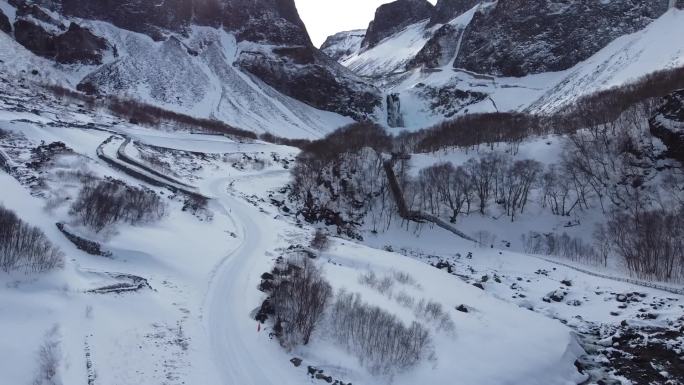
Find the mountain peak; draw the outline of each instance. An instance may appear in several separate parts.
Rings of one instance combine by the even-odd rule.
[[[431,3],[426,0],[397,0],[393,2],[381,5],[376,11],[374,20],[370,23],[365,37],[362,44],[363,47],[372,47],[385,38],[416,22],[430,18],[432,14],[434,7]]]

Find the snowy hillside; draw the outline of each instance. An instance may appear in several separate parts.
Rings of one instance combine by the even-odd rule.
[[[269,324],[257,328],[253,311],[264,297],[257,289],[263,272],[270,270],[275,259],[293,253],[291,245],[307,244],[312,229],[299,226],[270,203],[287,179],[295,149],[256,142],[242,143],[220,136],[149,130],[51,99],[38,105],[29,88],[2,100],[0,116],[0,151],[11,160],[10,175],[2,172],[0,180],[5,189],[0,203],[43,231],[66,255],[64,269],[45,274],[2,273],[1,307],[2,336],[1,355],[15,357],[1,362],[4,378],[15,384],[38,378],[65,383],[95,382],[99,384],[188,383],[298,384],[306,381],[307,371],[288,362],[293,356],[345,383],[385,383],[387,377],[374,377],[353,352],[338,344],[324,324],[316,332],[313,344],[287,352],[269,337]],[[572,364],[582,352],[569,329],[554,321],[503,301],[417,260],[337,239],[316,261],[334,289],[360,294],[363,301],[397,316],[403,322],[424,322],[431,336],[430,353],[414,369],[395,374],[393,383],[410,384],[421,378],[440,384],[457,375],[473,384],[507,384],[513,379],[541,384],[569,384],[582,378]],[[160,220],[134,225],[121,223],[97,232],[77,219],[72,203],[80,197],[81,181],[97,181],[110,176],[132,187],[143,185],[159,196],[166,207]],[[362,276],[397,276],[396,291],[412,301],[397,302],[392,293],[377,288]],[[209,198],[205,209],[188,210],[188,195],[174,189],[169,177]],[[98,243],[102,255],[88,255],[53,224],[61,221],[70,235]],[[435,319],[415,306],[428,302],[442,314]],[[507,362],[496,372],[482,366],[481,362]],[[458,305],[468,306],[469,314],[455,310]],[[123,137],[133,141],[127,149]],[[164,171],[157,176],[146,169]],[[268,372],[258,368],[268,364]],[[10,92],[6,81],[3,92]]]
[[[400,75],[382,79],[385,92],[399,95],[403,120],[407,129],[417,129],[436,124],[446,118],[477,112],[527,111],[532,112],[551,113],[581,97],[605,89],[626,84],[658,70],[678,67],[684,65],[684,45],[681,41],[662,38],[675,31],[681,31],[684,24],[684,11],[673,9],[641,31],[619,38],[588,59],[565,71],[530,75],[520,78],[504,78],[472,73],[446,65],[442,68],[426,70],[415,69]]]
[[[375,90],[338,65],[331,63],[313,48],[302,46],[298,42],[275,44],[250,41],[231,30],[209,26],[191,25],[179,32],[167,31],[163,39],[119,27],[104,21],[72,18],[34,6],[17,5],[18,9],[3,0],[1,10],[9,15],[16,31],[0,36],[3,46],[0,54],[11,72],[26,66],[20,60],[43,63],[39,72],[47,81],[102,94],[131,98],[193,116],[220,120],[231,125],[256,132],[294,138],[316,138],[352,121],[350,117],[373,116],[380,113],[381,106]],[[106,49],[99,53],[97,62],[81,63],[58,63],[38,57],[38,53],[51,59],[38,48],[51,45],[48,33],[59,33],[62,26],[76,23],[89,38],[106,40]],[[318,87],[336,89],[335,93],[319,94]],[[76,37],[69,43],[75,46],[85,38]],[[305,51],[306,61],[296,57],[298,51]],[[25,47],[13,41],[12,37],[20,38]],[[39,16],[46,20],[33,24]],[[28,29],[25,33],[16,26]]]

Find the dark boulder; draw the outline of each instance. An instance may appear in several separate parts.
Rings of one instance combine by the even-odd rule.
[[[26,48],[35,54],[58,62],[64,64],[82,63],[87,64],[101,64],[103,53],[108,47],[106,40],[96,36],[86,29],[74,23],[72,23],[67,31],[59,35],[55,35],[45,30],[43,27],[24,19],[20,19],[15,22],[14,28],[15,30],[15,39]]]
[[[426,0],[396,0],[394,2],[382,5],[376,10],[374,20],[370,23],[362,44],[363,47],[372,47],[385,38],[390,36],[406,27],[419,21],[427,19],[432,16],[434,6]]]

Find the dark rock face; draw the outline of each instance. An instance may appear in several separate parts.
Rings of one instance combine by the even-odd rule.
[[[107,50],[108,46],[106,40],[94,35],[87,29],[83,28],[73,22],[67,31],[54,39],[56,53],[55,60],[60,63],[67,64],[81,63],[92,64],[101,64],[103,52]]]
[[[290,44],[309,45],[310,41],[303,23],[299,17],[293,0],[163,0],[159,6],[156,1],[142,0],[93,0],[85,2],[80,0],[59,0],[63,13],[68,16],[107,21],[121,28],[147,34],[157,39],[162,39],[165,31],[182,32],[192,24],[224,28],[235,32],[239,40],[266,41],[276,44],[286,43]]]
[[[15,22],[14,28],[15,30],[15,40],[37,55],[56,61],[63,64],[73,64],[77,63],[92,64],[101,64],[103,52],[107,50],[108,46],[106,40],[96,36],[86,29],[72,23],[67,31],[58,35],[54,35],[41,27],[27,20],[20,19]]]
[[[566,0],[562,1],[540,0],[499,0],[497,4],[476,14],[465,35],[460,54],[454,66],[476,72],[502,76],[523,76],[529,74],[567,69],[591,56],[617,37],[638,31],[668,10],[668,0],[615,0],[606,2],[594,0]]]
[[[432,16],[434,6],[426,0],[395,0],[397,1],[380,6],[376,11],[374,20],[369,25],[366,35],[362,44],[363,47],[372,47],[385,38],[416,22],[430,18]]]
[[[11,0],[16,7],[26,10],[24,12],[53,25],[65,32],[60,34],[47,31],[27,17],[17,22],[17,41],[38,55],[64,63],[79,63],[98,64],[102,62],[102,53],[108,46],[107,42],[75,24],[68,28],[58,25],[42,7],[69,17],[105,21],[123,29],[146,34],[159,42],[175,39],[174,34],[185,34],[192,25],[222,28],[235,34],[238,42],[247,41],[279,46],[267,52],[242,52],[236,64],[255,75],[280,92],[320,109],[337,112],[355,118],[367,118],[381,103],[379,92],[373,87],[363,84],[352,74],[319,52],[312,44],[305,27],[298,14],[294,0],[112,0]]]
[[[336,71],[338,65],[318,51],[311,56],[306,48],[300,50],[288,50],[286,55],[276,58],[259,53],[249,53],[240,57],[238,62],[241,67],[258,77],[267,84],[289,96],[304,102],[316,108],[340,113],[358,120],[364,120],[369,118],[381,103],[380,95],[372,88],[361,82],[350,78],[340,81],[340,74]],[[306,60],[313,60],[314,65],[302,65],[310,62]]]
[[[0,31],[4,32],[8,34],[12,32],[12,27],[8,17],[0,10]]]
[[[328,37],[321,47],[320,50],[337,62],[344,57],[350,55],[358,50],[366,34],[366,30],[356,30],[352,31],[340,32],[334,35]]]
[[[441,23],[445,23],[469,10],[482,1],[480,0],[438,0],[433,12],[433,14],[430,20],[429,27]]]
[[[657,114],[650,121],[650,130],[653,135],[661,140],[667,148],[666,156],[673,158],[684,164],[684,89],[673,93],[664,98],[662,106],[658,109]]]
[[[431,69],[445,65],[447,60],[452,60],[458,48],[458,44],[463,30],[447,24],[438,29],[432,37],[411,61],[406,67],[413,68],[421,65]]]
[[[39,26],[29,21],[23,19],[19,19],[14,23],[15,37],[16,41],[38,56],[49,58],[54,58],[56,54],[56,50],[54,42],[54,36]]]

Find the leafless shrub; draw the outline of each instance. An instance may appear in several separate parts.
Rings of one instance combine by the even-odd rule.
[[[394,279],[399,283],[403,285],[409,285],[413,286],[417,285],[417,284],[414,278],[409,274],[404,272],[396,271],[393,274]]]
[[[593,245],[585,242],[582,238],[569,236],[567,233],[560,234],[550,233],[543,234],[535,232],[530,232],[529,234],[522,237],[525,251],[531,254],[548,255],[562,257],[572,261],[597,265],[605,263],[605,259],[597,252]]]
[[[474,233],[474,237],[477,241],[480,247],[485,248],[493,247],[496,242],[497,236],[494,234],[486,230],[480,230]]]
[[[617,254],[622,257],[629,272],[642,279],[655,279],[661,281],[675,281],[684,279],[684,210],[680,208],[679,212],[674,212],[662,210],[654,210],[635,213],[621,212],[612,213],[606,227],[608,238]]]
[[[25,223],[13,212],[0,205],[0,269],[6,272],[14,271],[35,272],[42,272],[64,266],[64,255],[57,247],[53,245],[42,231]]]
[[[71,208],[71,214],[76,216],[82,225],[88,226],[98,232],[110,225],[120,222],[130,223],[134,225],[159,220],[164,215],[165,205],[159,196],[153,191],[143,187],[138,188],[126,185],[122,180],[106,179],[95,182],[85,183]]]
[[[38,371],[32,385],[61,385],[61,381],[58,376],[60,363],[62,355],[59,337],[59,327],[56,325],[46,333],[44,341],[38,352]]]
[[[444,310],[442,304],[431,301],[427,301],[423,299],[417,305],[414,310],[415,315],[420,319],[422,319],[429,323],[436,325],[437,329],[446,332],[453,332],[455,329],[455,325],[451,318]]]
[[[324,314],[326,306],[332,295],[332,288],[325,280],[320,270],[311,259],[305,257],[288,261],[288,269],[291,273],[275,282],[271,295],[271,301],[277,318],[282,326],[281,344],[289,349],[300,344],[308,345],[313,332]]]
[[[367,272],[369,273],[364,274],[359,277],[359,282],[364,285],[374,289],[381,294],[391,296],[392,289],[395,282],[393,276],[385,276],[380,278],[372,271]]]
[[[415,299],[406,293],[402,291],[403,292],[400,292],[394,296],[395,301],[400,305],[406,308],[413,308],[413,307],[415,303]]]
[[[379,308],[363,303],[358,294],[350,294],[342,292],[337,295],[336,300],[331,309],[331,330],[337,342],[358,358],[361,364],[374,374],[389,374],[409,369],[431,354],[431,339],[429,333],[420,323],[414,322],[407,327],[395,316]]]
[[[328,249],[330,245],[330,241],[326,232],[320,229],[317,229],[313,238],[311,241],[310,246],[314,249],[322,252]]]

